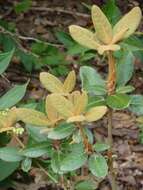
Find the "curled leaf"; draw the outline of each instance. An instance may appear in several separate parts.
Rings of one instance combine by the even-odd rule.
[[[74,71],[71,71],[68,75],[64,82],[63,87],[65,93],[67,93],[71,92],[74,88],[76,80],[76,76]]]
[[[94,5],[92,7],[92,19],[96,32],[98,39],[105,44],[109,44],[111,42],[112,38],[112,27],[110,23],[107,18],[98,6]]]
[[[63,85],[60,80],[53,75],[49,73],[45,72],[41,72],[40,75],[40,80],[43,86],[49,91],[53,93],[63,93]]]
[[[129,13],[128,13],[120,19],[114,27],[113,30],[114,34],[116,34],[120,32],[122,30],[128,28],[127,32],[125,33],[124,38],[127,38],[134,33],[138,26],[140,22],[142,16],[141,9],[138,7],[133,8]]]
[[[86,121],[91,122],[96,121],[100,119],[104,116],[107,111],[107,107],[105,106],[96,106],[98,107],[94,107],[89,110],[85,115]]]
[[[93,33],[90,31],[82,27],[74,25],[71,25],[69,28],[70,33],[73,39],[79,43],[80,44],[90,49],[95,49],[95,50],[99,47],[99,43],[96,40],[94,33]]]

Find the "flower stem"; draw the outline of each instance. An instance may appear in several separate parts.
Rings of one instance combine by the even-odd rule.
[[[113,190],[117,190],[116,180],[116,176],[114,171],[113,162],[113,156],[112,158],[113,152],[113,139],[112,134],[113,122],[112,124],[113,116],[113,111],[110,107],[108,111],[108,142],[110,146],[109,150],[108,151],[109,167],[109,176],[112,189]],[[108,53],[108,65],[109,71],[108,76],[107,87],[108,95],[110,95],[114,94],[115,90],[116,82],[116,73],[115,60],[113,56],[113,54],[110,50]]]

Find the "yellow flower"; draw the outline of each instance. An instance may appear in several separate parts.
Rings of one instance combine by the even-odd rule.
[[[106,51],[115,51],[120,49],[120,46],[116,44],[125,38],[127,38],[134,33],[138,26],[140,22],[142,16],[141,9],[138,7],[133,8],[131,11],[124,16],[117,22],[113,28],[112,27],[107,18],[99,7],[93,4],[91,12],[93,24],[95,29],[94,33],[82,27],[74,25],[71,25],[69,28],[70,33],[73,39],[79,43],[80,44],[88,48],[97,50],[99,54],[103,54]]]
[[[79,91],[76,91],[69,95],[68,99],[63,96],[59,94],[53,94],[49,95],[49,99],[51,103],[53,106],[57,111],[68,123],[77,122],[83,122],[81,121],[92,122],[98,120],[103,117],[103,115],[107,112],[107,108],[106,106],[102,106],[94,107],[86,111],[86,109],[88,102],[88,97],[86,92],[84,90],[81,94]]]
[[[76,80],[76,76],[74,71],[71,71],[68,75],[63,84],[58,78],[53,75],[49,73],[45,72],[40,73],[40,80],[43,86],[49,91],[53,93],[59,93],[65,95],[63,94],[67,94],[71,92],[74,88]]]

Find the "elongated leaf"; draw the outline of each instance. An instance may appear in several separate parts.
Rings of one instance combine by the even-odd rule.
[[[129,96],[125,94],[116,94],[114,95],[108,96],[106,101],[108,106],[109,106],[114,109],[117,109],[118,110],[127,108],[130,104],[131,103],[131,99],[130,96]]]
[[[24,172],[28,172],[31,168],[32,163],[32,159],[26,157],[22,162],[21,167]]]
[[[42,144],[37,144],[27,148],[22,151],[21,150],[21,155],[32,158],[36,158],[41,156],[47,153],[48,153],[49,148],[51,148],[48,143],[40,143]]]
[[[31,109],[23,108],[18,108],[16,109],[17,115],[17,119],[23,121],[24,123],[33,125],[38,126],[48,126],[50,123],[48,119],[47,118],[44,113]]]
[[[41,72],[43,73],[40,73],[40,80],[43,86],[49,91],[53,93],[63,93],[63,85],[60,80],[53,75],[49,73],[45,72]]]
[[[97,142],[94,146],[96,152],[102,152],[109,149],[111,147],[107,144]]]
[[[80,76],[82,84],[82,88],[86,90],[87,92],[97,95],[102,95],[106,94],[106,90],[102,91],[104,90],[101,91],[100,89],[96,88],[96,86],[100,86],[103,89],[107,88],[105,86],[105,82],[97,72],[96,70],[91,67],[87,66],[82,66],[80,69]]]
[[[104,43],[105,44],[109,44],[111,42],[112,38],[112,27],[107,18],[98,6],[94,5],[92,7],[92,19],[96,32],[98,39]]]
[[[141,115],[143,115],[143,96],[141,95],[134,95],[130,96],[131,98],[131,103],[129,108],[130,110],[131,111],[136,114],[140,116]]]
[[[120,50],[120,46],[115,44],[111,45],[113,44],[109,45],[111,44],[107,45],[101,45],[98,49],[98,53],[102,55],[104,52],[109,51],[116,51]]]
[[[86,121],[90,122],[99,120],[100,119],[104,116],[107,111],[107,107],[105,106],[96,106],[98,107],[94,107],[90,109],[89,110],[85,115]]]
[[[17,103],[24,97],[28,83],[27,83],[23,85],[17,85],[10,90],[4,95],[0,98],[0,110],[5,110],[3,109],[9,108],[13,106]]]
[[[132,53],[130,52],[124,52],[122,57],[118,60],[117,67],[117,84],[118,86],[122,86],[126,84],[131,78],[133,73],[134,68],[134,64],[133,64],[135,59]]]
[[[79,26],[73,25],[72,24],[69,28],[70,33],[73,39],[77,42],[83,46],[84,46],[90,49],[94,49],[96,50],[99,46],[98,40],[97,42],[94,35],[95,34],[90,31],[86,29]]]
[[[104,178],[108,173],[108,167],[107,163],[105,159],[102,155],[97,155],[96,154],[92,155],[89,159],[89,168],[92,174],[99,178]]]
[[[88,97],[86,91],[83,91],[82,94],[79,94],[81,95],[76,98],[75,96],[75,99],[77,99],[76,104],[74,106],[74,113],[75,115],[79,115],[84,112],[88,103]]]
[[[48,116],[48,118],[53,124],[60,118],[58,113],[56,109],[54,108],[50,99],[50,96],[47,96],[46,101],[46,112]]]
[[[73,105],[69,100],[64,97],[60,95],[55,94],[51,94],[53,95],[50,95],[50,99],[53,106],[59,113],[60,114],[65,117],[69,117],[73,115],[73,111],[74,109]]]
[[[87,159],[87,155],[83,153],[84,154],[78,153],[73,152],[71,153],[70,153],[64,156],[66,157],[62,160],[60,170],[68,172],[69,171],[73,171],[79,168],[83,165],[84,165]]]
[[[0,166],[1,170],[0,175],[0,181],[4,180],[6,178],[10,175],[18,168],[19,164],[19,162],[8,162],[1,160],[0,161]]]
[[[74,89],[76,80],[76,76],[74,71],[71,71],[68,75],[64,82],[63,86],[64,90],[65,93],[69,93],[70,92]]]
[[[59,124],[59,126],[58,126],[48,133],[48,138],[57,140],[62,139],[63,139],[69,136],[74,132],[75,128],[76,127],[72,124],[63,123]]]
[[[136,7],[134,8],[121,19],[117,23],[114,27],[113,30],[115,35],[117,33],[122,29],[122,30],[128,28],[128,30],[124,36],[124,38],[128,38],[130,35],[134,33],[138,26],[140,22],[142,16],[141,9],[138,7]]]
[[[11,147],[3,147],[5,148],[0,148],[0,159],[1,159],[8,162],[14,162],[21,161],[23,158],[20,154],[19,150],[17,148]]]
[[[76,184],[75,189],[76,190],[94,190],[98,187],[98,183],[97,181],[97,185],[95,181],[89,180],[85,180],[87,181],[81,181]]]
[[[14,53],[14,49],[10,51],[5,53],[1,53],[0,56],[0,75],[6,70],[11,60]]]
[[[121,93],[129,93],[135,90],[135,88],[133,86],[129,85],[125,86],[119,86],[116,90],[116,92],[120,94]]]

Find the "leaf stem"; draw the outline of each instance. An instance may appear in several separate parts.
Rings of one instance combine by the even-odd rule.
[[[109,167],[109,171],[110,177],[109,177],[112,189],[113,190],[117,190],[116,180],[116,176],[114,171],[113,160],[113,156],[112,158],[113,152],[113,139],[112,134],[113,122],[112,124],[113,116],[113,110],[110,108],[109,107],[108,114],[108,142],[110,146],[110,147],[108,151]],[[114,94],[115,90],[116,82],[116,71],[115,60],[113,56],[113,52],[109,51],[108,54],[108,68],[109,66],[108,76],[107,87],[108,95],[110,95]]]

